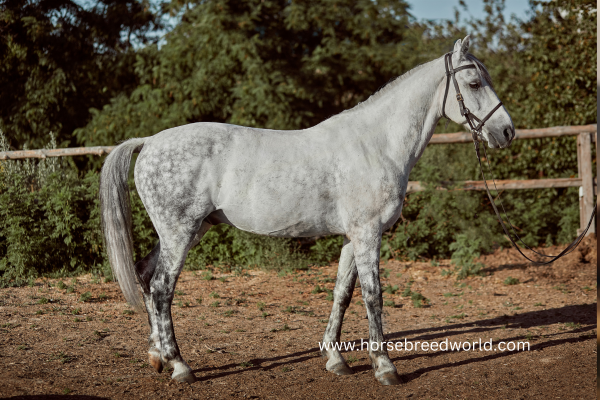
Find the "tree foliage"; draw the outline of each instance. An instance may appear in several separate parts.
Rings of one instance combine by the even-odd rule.
[[[181,23],[168,35],[163,47],[151,46],[140,52],[136,62],[136,73],[142,84],[130,95],[122,94],[101,109],[93,110],[94,118],[87,127],[76,131],[80,142],[86,144],[111,144],[128,137],[147,136],[167,128],[198,121],[212,121],[278,129],[295,129],[309,127],[364,100],[388,81],[417,65],[436,57],[453,43],[450,35],[439,35],[425,25],[418,23],[409,15],[405,1],[338,0],[321,2],[303,1],[246,1],[214,0],[197,2],[183,14]]]
[[[596,123],[596,10],[591,0],[531,1],[531,15],[524,21],[503,19],[504,0],[485,0],[486,18],[469,22],[467,30],[450,21],[422,23],[411,17],[405,1],[338,0],[324,1],[283,1],[175,0],[164,5],[163,11],[181,15],[181,21],[162,43],[133,49],[127,31],[143,38],[160,16],[149,14],[144,2],[102,0],[98,9],[85,10],[66,0],[42,1],[8,0],[0,4],[0,50],[3,92],[0,123],[14,142],[38,146],[46,140],[48,130],[58,132],[60,141],[72,143],[72,132],[82,145],[111,145],[129,137],[148,136],[167,128],[198,121],[212,121],[279,129],[306,128],[359,103],[391,79],[450,50],[454,40],[472,34],[473,51],[490,69],[499,98],[504,102],[518,129]],[[8,160],[0,169],[0,258],[2,280],[35,275],[35,271],[77,271],[80,265],[101,265],[104,261],[97,234],[97,174],[83,175],[64,167],[57,173],[45,172],[32,177],[24,162],[20,173],[7,174]],[[401,219],[382,239],[381,258],[454,256],[465,275],[479,270],[469,259],[472,255],[508,244],[483,192],[433,190],[442,183],[481,179],[471,144],[429,146],[409,177],[427,184],[428,191],[407,195]],[[210,231],[188,258],[189,268],[213,264],[248,265],[259,264],[275,268],[302,268],[308,262],[325,263],[338,257],[341,238],[322,238],[299,249],[292,241],[254,236],[222,225]],[[504,191],[500,196],[518,232],[528,245],[563,243],[572,240],[579,223],[577,190],[563,189]],[[574,177],[577,173],[575,137],[515,141],[510,149],[486,151],[496,179]],[[136,260],[155,246],[156,235],[138,196],[132,194]],[[448,131],[464,130],[451,122]],[[443,122],[435,131],[445,131]]]
[[[10,138],[13,146],[26,144],[32,147],[42,147],[49,131],[56,133],[60,143],[67,145],[76,145],[71,135],[76,128],[86,125],[90,118],[89,108],[100,107],[120,93],[129,91],[138,85],[133,69],[133,63],[135,59],[134,43],[145,44],[149,30],[158,26],[158,19],[149,9],[149,3],[145,0],[99,0],[90,8],[84,8],[71,0],[2,0],[0,4],[0,85],[2,92],[0,99],[0,127]]]

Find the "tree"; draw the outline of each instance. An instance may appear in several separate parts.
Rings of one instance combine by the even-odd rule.
[[[413,21],[405,1],[340,0],[319,2],[307,1],[246,1],[214,0],[170,4],[177,11],[187,5],[181,22],[168,36],[163,47],[151,46],[138,53],[136,72],[141,84],[130,95],[122,93],[101,109],[93,110],[94,119],[84,128],[77,130],[77,138],[84,145],[111,144],[128,137],[147,136],[167,128],[198,121],[228,122],[241,125],[280,129],[297,129],[314,125],[364,100],[388,81],[421,63],[440,56],[462,32],[454,30],[452,35],[441,35],[433,31],[426,35],[428,27]]]
[[[41,146],[47,142],[49,131],[53,131],[63,145],[75,145],[72,135],[75,128],[85,126],[90,118],[89,108],[100,107],[120,93],[129,91],[138,85],[133,69],[135,58],[134,43],[144,44],[148,42],[148,32],[160,26],[158,18],[150,11],[148,0],[98,0],[92,8],[81,7],[72,0],[2,0],[0,4],[0,85],[2,92],[0,99],[0,126],[14,145]]]

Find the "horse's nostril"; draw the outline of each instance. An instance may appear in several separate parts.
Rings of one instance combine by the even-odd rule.
[[[511,129],[507,128],[503,131],[503,133],[506,139],[508,139],[510,135],[510,130]]]

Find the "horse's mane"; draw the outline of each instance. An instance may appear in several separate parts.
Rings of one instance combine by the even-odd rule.
[[[363,108],[382,96],[399,85],[405,80],[418,71],[430,63],[437,60],[433,60],[419,65],[399,76],[395,78],[394,77],[364,101],[359,103],[351,109],[344,110],[339,114],[333,116],[330,118],[335,118],[336,116]],[[487,69],[481,61],[471,53],[466,53],[466,59],[474,63],[481,78],[483,79],[494,89],[491,77]]]

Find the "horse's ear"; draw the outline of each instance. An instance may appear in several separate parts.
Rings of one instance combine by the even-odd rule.
[[[462,41],[460,48],[460,53],[459,53],[461,58],[465,57],[469,50],[470,44],[470,37],[468,34]]]
[[[469,50],[470,42],[470,36],[468,35],[462,40],[458,39],[455,43],[453,53],[453,62],[457,63],[464,59]]]
[[[458,39],[455,43],[453,51],[453,53],[458,54],[460,54],[461,47],[462,43],[462,40],[460,39]]]

